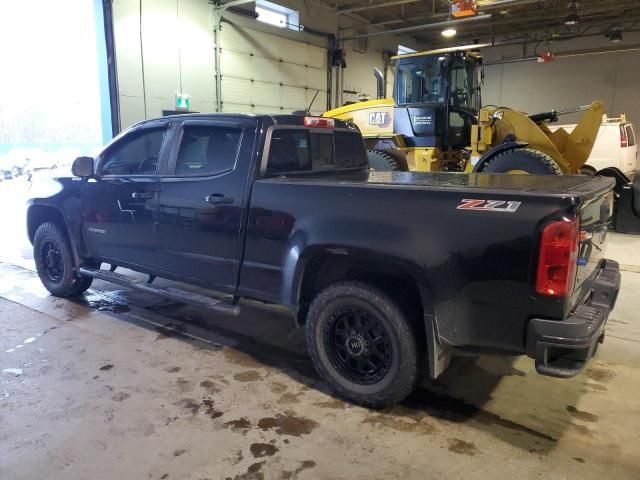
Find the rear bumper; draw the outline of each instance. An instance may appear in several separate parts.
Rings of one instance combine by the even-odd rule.
[[[543,375],[565,378],[577,375],[594,355],[599,343],[603,343],[606,323],[609,315],[614,307],[620,287],[621,279],[618,262],[605,259],[595,279],[591,296],[587,303],[578,306],[570,317],[564,320],[531,319],[528,325],[526,342],[527,356],[534,358],[537,372]]]

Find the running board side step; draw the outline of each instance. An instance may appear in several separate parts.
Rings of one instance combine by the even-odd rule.
[[[82,267],[78,270],[80,274],[138,290],[164,297],[171,300],[196,306],[235,316],[240,313],[240,307],[221,300],[216,299],[203,295],[170,287],[154,287],[143,281],[133,279],[129,276],[106,270]]]

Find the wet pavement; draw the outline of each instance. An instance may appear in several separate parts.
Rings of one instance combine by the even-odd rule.
[[[366,410],[331,397],[314,372],[305,351],[302,332],[291,328],[293,319],[282,309],[244,301],[240,317],[228,317],[97,281],[85,295],[72,301],[50,297],[35,275],[19,212],[3,212],[3,217],[15,220],[3,236],[0,258],[0,422],[0,479],[305,479],[558,478],[640,478],[640,330],[637,319],[640,272],[640,239],[612,234],[610,254],[623,265],[623,289],[609,324],[607,339],[587,371],[572,380],[561,380],[536,376],[531,359],[487,356],[456,358],[448,372],[435,383],[425,383],[401,405],[379,411]],[[0,206],[20,195],[23,189],[18,183],[9,195],[0,183]]]

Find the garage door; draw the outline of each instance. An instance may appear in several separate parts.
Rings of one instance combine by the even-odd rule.
[[[317,46],[250,29],[224,24],[221,41],[222,89],[222,112],[270,113],[289,113],[307,108],[317,91],[319,91],[311,109],[314,114],[324,112],[326,105],[326,49]]]

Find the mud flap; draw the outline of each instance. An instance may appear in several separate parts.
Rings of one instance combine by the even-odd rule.
[[[435,317],[429,314],[425,314],[424,319],[427,343],[427,354],[429,369],[429,376],[432,380],[438,378],[449,366],[451,358],[451,347],[446,346],[441,343],[438,336],[435,321]]]

